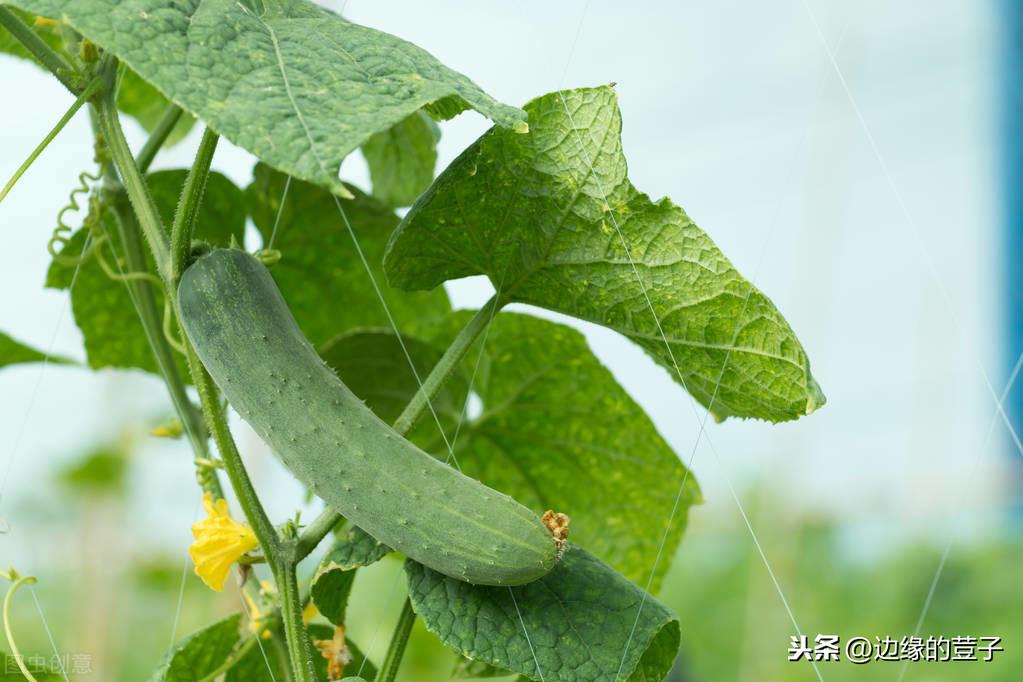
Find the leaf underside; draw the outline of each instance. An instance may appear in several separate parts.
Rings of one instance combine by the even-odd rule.
[[[795,419],[823,405],[824,397],[810,372],[808,358],[793,332],[770,300],[740,275],[710,239],[668,198],[655,202],[630,184],[621,144],[621,118],[613,88],[603,87],[547,94],[527,104],[530,135],[515,135],[496,127],[487,132],[450,165],[412,207],[389,246],[384,266],[392,285],[408,289],[431,289],[446,280],[484,273],[507,298],[561,312],[614,329],[636,342],[719,417],[737,416],[779,421]]]
[[[119,57],[159,91],[206,122],[214,131],[278,169],[344,195],[337,173],[343,159],[369,139],[430,104],[432,112],[445,117],[471,107],[501,126],[522,127],[522,111],[496,101],[465,76],[448,68],[421,48],[388,34],[348,22],[331,11],[304,0],[2,0],[39,15],[64,19],[88,39]]]
[[[443,576],[414,562],[406,561],[406,573],[413,606],[431,632],[464,656],[522,674],[534,680],[573,682],[594,682],[612,679],[641,680],[663,680],[673,664],[680,640],[679,621],[669,610],[581,548],[572,546],[550,574],[525,586],[512,588],[475,586]]]

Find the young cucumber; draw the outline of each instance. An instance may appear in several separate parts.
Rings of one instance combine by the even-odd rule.
[[[557,549],[554,539],[539,517],[518,502],[449,467],[407,441],[366,407],[321,359],[299,329],[269,271],[255,258],[238,249],[215,249],[199,257],[183,274],[178,293],[183,326],[200,359],[234,408],[272,448],[292,472],[331,507],[382,542],[430,568],[457,579],[481,585],[519,585],[542,577],[555,566]]]

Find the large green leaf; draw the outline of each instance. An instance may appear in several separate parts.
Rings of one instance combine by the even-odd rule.
[[[82,332],[89,366],[95,369],[106,367],[137,368],[158,374],[157,365],[125,283],[110,279],[93,256],[78,268],[56,262],[52,263],[47,273],[46,286],[66,290],[76,277],[70,300],[75,321]],[[197,220],[196,237],[218,245],[227,246],[232,237],[240,240],[244,235],[245,215],[241,190],[222,174],[211,173]],[[178,194],[187,174],[183,169],[152,173],[148,178],[153,197],[164,221],[170,225],[176,207]],[[108,212],[103,215],[105,229],[117,254],[123,258],[124,253],[113,214]],[[80,255],[88,232],[83,228],[75,233],[65,248],[65,256]],[[116,269],[110,245],[104,245],[103,250],[108,262]],[[156,294],[161,311],[163,301],[162,292]]]
[[[240,639],[240,614],[235,614],[194,633],[172,646],[150,679],[150,682],[199,682],[225,662]]]
[[[73,364],[72,360],[56,355],[50,355],[21,343],[4,333],[0,331],[0,367],[18,364],[33,363],[46,361],[52,364]]]
[[[389,246],[385,267],[392,285],[409,289],[431,289],[445,280],[483,273],[511,300],[534,304],[607,326],[631,338],[676,376],[676,365],[688,390],[719,417],[738,416],[780,421],[798,418],[821,406],[825,398],[811,374],[806,354],[785,320],[767,297],[742,277],[703,231],[669,198],[654,202],[629,182],[620,138],[621,120],[613,88],[603,87],[548,94],[528,103],[530,135],[514,135],[498,128],[491,129],[451,164],[412,208]]]
[[[123,112],[133,117],[149,132],[153,129],[170,102],[161,93],[130,69],[126,69],[119,86],[117,101],[118,108]],[[32,26],[34,30],[50,47],[59,52],[63,51],[63,40],[59,34],[59,27],[49,25],[35,26],[35,16],[17,9],[12,9],[23,21]],[[37,60],[16,40],[4,28],[0,27],[0,53],[6,53],[38,64]],[[195,118],[186,112],[172,131],[165,144],[171,146],[184,138],[195,123]]]
[[[436,146],[440,136],[439,126],[423,111],[418,111],[385,131],[374,135],[361,147],[370,171],[373,195],[390,206],[409,206],[433,181],[437,156]]]
[[[361,326],[390,327],[387,316],[346,226],[345,219],[350,223],[382,294],[400,330],[404,332],[448,312],[450,305],[445,291],[405,292],[388,287],[380,265],[388,239],[399,220],[388,207],[350,186],[355,200],[343,202],[343,217],[335,197],[318,186],[292,179],[286,196],[283,191],[288,177],[260,163],[255,168],[253,184],[245,191],[249,212],[267,244],[282,252],[283,256],[271,271],[302,330],[314,345],[324,344],[342,332]]]
[[[580,547],[572,547],[548,576],[516,588],[476,586],[446,577],[411,561],[405,562],[409,591],[415,610],[429,629],[448,646],[473,659],[523,674],[536,681],[592,682],[615,679],[640,680],[663,680],[672,666],[679,645],[680,631],[676,617],[665,607]],[[621,665],[622,679],[616,676]]]
[[[330,11],[306,0],[4,0],[42,16],[63,17],[86,37],[119,57],[159,90],[206,122],[212,129],[276,168],[343,194],[337,172],[343,159],[376,133],[389,128],[428,104],[440,104],[432,110],[446,116],[470,106],[500,125],[524,128],[522,111],[496,102],[466,77],[444,66],[423,49],[385,33],[351,23]]]
[[[571,516],[571,540],[582,544],[631,580],[646,586],[662,541],[664,559],[658,563],[652,588],[655,592],[686,526],[689,506],[702,500],[699,487],[640,406],[630,397],[595,356],[580,333],[563,325],[522,314],[502,313],[496,316],[489,331],[474,389],[482,401],[482,413],[463,425],[454,451],[464,473],[514,497],[535,510],[555,509]],[[452,328],[462,326],[471,314],[465,311],[454,316]],[[478,345],[466,355],[467,372],[478,357]],[[677,511],[669,528],[667,524],[679,492]]]

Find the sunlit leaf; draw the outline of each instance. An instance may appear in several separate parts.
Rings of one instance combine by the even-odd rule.
[[[454,161],[410,210],[387,251],[386,269],[392,285],[409,289],[431,289],[446,280],[485,273],[506,298],[547,308],[613,328],[636,342],[719,417],[738,416],[780,421],[799,418],[824,404],[824,395],[811,375],[805,350],[771,301],[739,274],[708,236],[669,198],[655,202],[630,184],[621,144],[621,118],[613,88],[603,87],[548,94],[528,103],[530,135],[518,135],[493,127]]]

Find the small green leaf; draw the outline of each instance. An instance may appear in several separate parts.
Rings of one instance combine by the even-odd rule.
[[[468,657],[523,674],[533,680],[584,682],[615,679],[620,667],[626,680],[663,679],[672,667],[681,637],[677,618],[665,607],[583,549],[573,545],[548,576],[516,588],[475,586],[444,576],[411,561],[405,562],[409,591],[415,610],[429,629],[448,646]]]
[[[324,344],[343,332],[362,325],[389,327],[388,319],[333,196],[322,188],[293,179],[285,197],[286,176],[260,163],[254,170],[254,181],[245,192],[249,211],[266,244],[282,252],[282,258],[271,271],[300,327],[314,345]],[[417,325],[442,316],[451,309],[445,291],[409,293],[389,288],[380,266],[388,239],[399,220],[388,207],[350,186],[356,199],[340,203],[400,330],[413,331]],[[282,196],[285,204],[277,222]]]
[[[142,369],[155,374],[159,371],[125,283],[110,279],[93,256],[78,268],[54,261],[47,272],[46,287],[66,289],[70,286],[72,278],[77,277],[71,295],[72,309],[76,323],[82,332],[89,366],[94,369],[109,367]],[[197,219],[196,238],[226,247],[233,236],[240,239],[244,234],[245,216],[242,191],[221,173],[211,173]],[[184,170],[157,171],[147,177],[151,192],[163,220],[168,224],[172,221],[179,193],[187,174]],[[103,246],[103,253],[112,268],[118,269],[111,249],[111,243],[119,257],[124,255],[117,224],[111,212],[106,212],[103,217],[106,232],[112,242]],[[63,256],[79,256],[87,236],[85,228],[77,231],[67,243]],[[156,291],[158,309],[162,315],[162,291]],[[181,359],[182,377],[189,376]],[[146,252],[152,272],[152,257]]]
[[[149,682],[200,682],[204,677],[213,672],[227,660],[240,638],[239,630],[240,614],[235,614],[190,635],[173,646],[167,653],[163,661],[151,677]]]
[[[484,273],[508,299],[533,304],[607,326],[634,340],[677,378],[676,365],[688,391],[720,417],[735,416],[781,421],[795,419],[820,407],[826,399],[810,372],[807,356],[787,323],[768,298],[740,275],[711,240],[669,198],[654,202],[630,183],[621,144],[621,118],[613,88],[604,87],[547,94],[527,104],[530,134],[524,135],[493,127],[451,164],[413,206],[389,245],[385,266],[392,285],[407,289],[430,289],[449,279]]]
[[[464,473],[510,495],[534,510],[554,509],[571,517],[570,540],[581,544],[632,580],[646,586],[663,541],[663,550],[651,588],[655,593],[685,529],[689,506],[702,501],[698,485],[640,407],[593,354],[583,336],[573,328],[527,315],[503,312],[495,317],[488,334],[474,388],[482,402],[482,413],[463,425],[454,451]],[[470,319],[471,311],[453,314],[445,339],[450,338]],[[471,371],[479,353],[477,345],[465,358],[463,371]],[[684,481],[671,527],[667,523]]]
[[[337,172],[343,159],[378,132],[384,131],[430,103],[450,99],[444,111],[470,107],[509,128],[522,122],[521,110],[498,103],[466,77],[444,66],[427,52],[394,36],[348,22],[333,12],[306,0],[219,1],[183,0],[4,0],[40,15],[65,18],[77,31],[123,60],[160,91],[207,122],[213,130],[277,169],[343,194]]]
[[[357,527],[349,526],[335,542],[331,549],[321,562],[311,583],[311,598],[322,615],[336,625],[344,625],[347,606],[352,586],[356,573],[356,569],[376,562],[388,553],[390,549]]]
[[[160,120],[170,101],[160,92],[131,69],[126,69],[119,85],[117,100],[117,105],[120,110],[136,119],[147,132],[151,132]],[[196,119],[190,113],[184,112],[173,129],[164,144],[165,148],[172,146],[184,139],[194,126]]]
[[[409,206],[433,181],[437,155],[436,146],[440,136],[439,126],[423,111],[418,111],[385,131],[373,135],[361,148],[369,168],[374,196],[390,206]]]
[[[46,361],[52,364],[74,364],[74,361],[60,356],[50,355],[48,361],[47,354],[23,344],[4,333],[0,331],[0,367],[18,364],[41,362]]]

